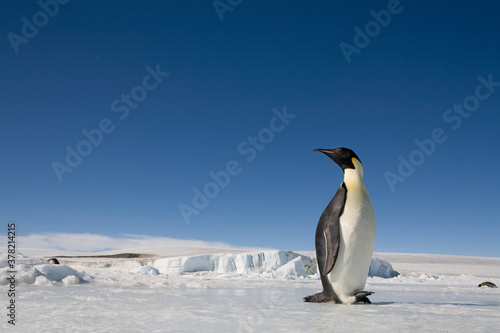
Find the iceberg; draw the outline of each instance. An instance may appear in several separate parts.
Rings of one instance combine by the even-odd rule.
[[[390,263],[389,263],[385,261],[374,257],[375,258],[372,258],[368,276],[372,277],[391,278],[398,276],[399,272],[395,271]]]

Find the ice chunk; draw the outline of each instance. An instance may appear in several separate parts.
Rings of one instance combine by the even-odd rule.
[[[302,262],[307,275],[312,275],[317,274],[318,270],[317,269],[317,265],[316,260],[307,256],[301,256]]]
[[[216,254],[178,257],[157,259],[151,265],[163,273],[198,272],[205,271],[212,271],[218,273],[236,273],[241,274],[256,273],[260,273],[271,270],[276,270],[298,256],[297,254],[291,251],[265,251],[261,252],[234,254]],[[310,258],[306,262],[312,261]]]
[[[370,267],[369,272],[369,276],[371,277],[375,277],[390,278],[398,276],[400,274],[396,271],[394,271],[391,264],[385,261],[381,260],[377,258],[372,258]]]
[[[212,260],[212,255],[200,255],[196,256],[184,256],[180,257],[166,258],[158,259],[153,262],[153,267],[158,269],[160,273],[175,273],[186,272],[209,271],[213,271],[214,266]]]
[[[37,276],[35,280],[34,285],[41,286],[46,286],[53,285],[53,282],[49,280],[46,276],[40,275],[41,276]]]
[[[64,265],[42,264],[44,265],[36,265],[35,268],[41,273],[46,276],[49,280],[53,281],[60,282],[65,278],[70,275],[76,275],[77,273],[75,270],[68,266]]]
[[[149,266],[143,266],[132,271],[134,272],[134,273],[146,275],[157,275],[159,274],[159,270],[153,267]]]
[[[213,259],[214,265],[214,271],[218,273],[233,273],[238,272],[236,265],[234,260],[236,255],[225,254],[223,255],[214,255]]]
[[[301,257],[297,257],[284,265],[280,267],[276,270],[276,275],[287,276],[294,276],[305,277],[307,276],[306,271],[304,267],[303,262]]]
[[[427,275],[429,274],[424,273],[423,274],[419,276],[418,280],[436,280],[440,278],[437,276]]]
[[[74,275],[70,275],[61,280],[64,285],[76,285],[80,283],[80,279],[76,276]]]

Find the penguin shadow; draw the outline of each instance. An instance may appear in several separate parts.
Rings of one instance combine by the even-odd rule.
[[[371,304],[365,304],[361,302],[356,303],[347,305],[348,306],[361,307],[381,306],[385,305],[402,304],[418,304],[417,302],[413,303],[401,302],[392,302],[386,301],[384,302],[371,302]],[[311,302],[307,304],[325,307],[334,306],[345,307],[346,305],[347,304],[340,304],[332,302],[328,302],[316,303]]]
[[[367,306],[372,306],[389,305],[398,304],[398,302],[391,302],[385,301],[387,302],[372,302],[371,304],[365,305]],[[354,304],[357,305],[363,305],[365,304]]]
[[[399,302],[393,301],[395,302],[374,302],[364,306],[375,306],[380,305],[378,306],[391,305],[424,305],[447,306],[465,306],[470,307],[479,306],[483,307],[484,306],[492,306],[496,307],[500,305],[500,302],[483,303],[459,302]],[[356,306],[365,305],[363,304],[353,304]]]

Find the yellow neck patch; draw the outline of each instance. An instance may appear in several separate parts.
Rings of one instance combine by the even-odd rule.
[[[357,158],[353,157],[351,159],[353,166],[354,164],[355,170],[361,177],[363,177],[363,167],[361,163]]]

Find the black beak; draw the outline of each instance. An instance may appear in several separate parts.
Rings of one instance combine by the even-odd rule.
[[[332,151],[328,149],[316,149],[313,151],[316,151],[321,152],[326,154],[327,153]]]

